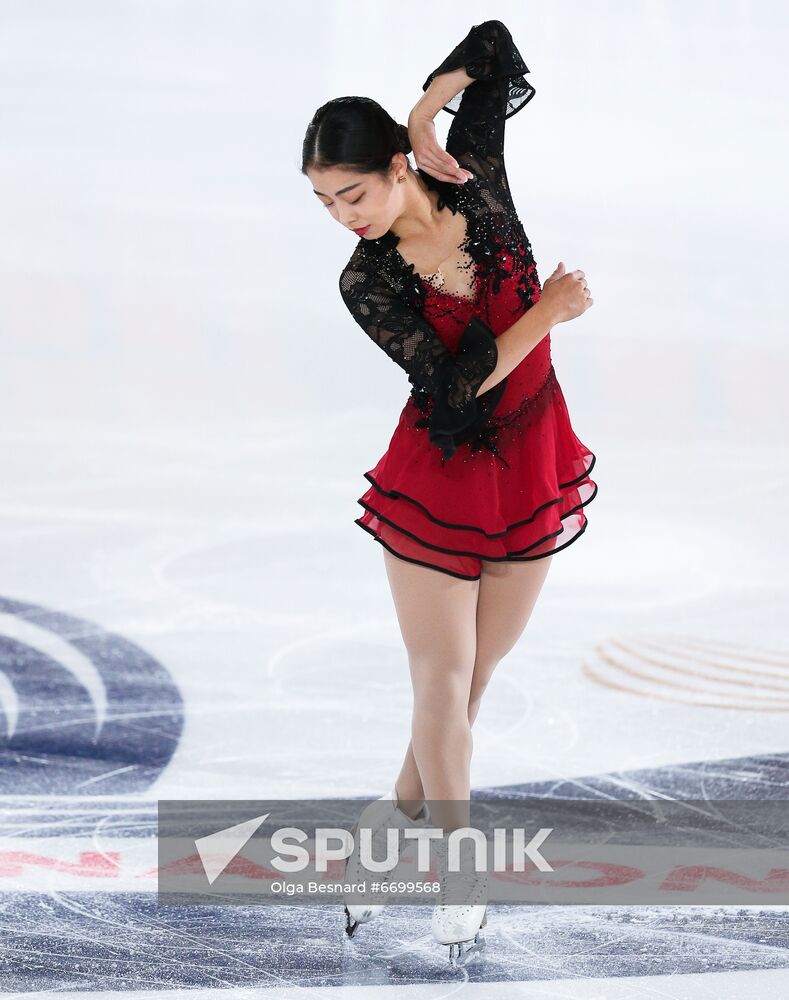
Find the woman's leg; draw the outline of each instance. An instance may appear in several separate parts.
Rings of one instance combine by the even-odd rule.
[[[410,751],[418,774],[405,765],[396,784],[398,798],[418,800],[425,798],[436,804],[432,811],[433,822],[447,830],[469,825],[469,774],[472,749],[471,729],[468,718],[468,706],[476,652],[476,609],[480,581],[469,581],[401,559],[384,549],[386,568],[401,632],[406,647],[414,695]]]
[[[468,724],[473,725],[480,707],[482,695],[498,663],[514,646],[527,624],[545,579],[553,555],[530,561],[498,563],[484,560],[476,607],[476,645],[475,660],[467,709]],[[425,794],[412,746],[410,741],[396,786],[402,798],[410,800],[407,809],[412,816],[416,813]]]
[[[473,724],[480,707],[482,695],[490,680],[497,664],[513,648],[529,620],[547,574],[553,554],[538,559],[520,562],[499,562],[483,561],[476,615],[476,654],[468,707],[469,721]]]

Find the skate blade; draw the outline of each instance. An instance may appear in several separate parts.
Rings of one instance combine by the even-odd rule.
[[[369,916],[361,916],[361,920],[353,917],[346,904],[344,908],[345,920],[345,933],[349,938],[353,936],[356,930],[361,923],[366,922],[369,918]],[[364,911],[368,914],[369,914],[369,911]]]
[[[461,967],[465,966],[477,958],[481,957],[485,947],[485,939],[478,931],[473,941],[461,942],[457,942],[449,945],[449,964],[456,967]]]
[[[359,924],[365,923],[379,916],[383,909],[383,906],[379,909],[374,906],[364,908],[354,905],[354,913],[351,913],[347,903],[343,906],[346,920],[346,933],[351,936]]]

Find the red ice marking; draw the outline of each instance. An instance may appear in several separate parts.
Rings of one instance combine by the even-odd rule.
[[[592,861],[558,860],[551,858],[550,863],[554,869],[569,867],[596,870],[602,873],[597,879],[554,879],[551,873],[537,873],[533,871],[515,872],[509,866],[505,872],[491,872],[494,878],[530,885],[545,885],[558,888],[602,887],[626,884],[644,878],[646,873],[642,870],[631,866]]]
[[[222,869],[222,874],[235,875],[258,880],[279,880],[283,878],[283,874],[251,861],[241,855],[237,855]],[[160,868],[153,868],[138,877],[148,877],[163,873],[172,874],[191,874],[196,873],[205,874],[202,860],[198,854],[194,854],[175,860]]]
[[[687,865],[674,868],[659,888],[674,891],[695,891],[704,882],[709,879],[736,886],[754,893],[789,893],[789,869],[771,869],[766,878],[759,880],[713,866]]]
[[[117,877],[120,870],[120,852],[107,852],[103,853],[88,851],[79,853],[79,862],[67,862],[60,859],[25,851],[1,851],[0,856],[0,876],[20,876],[25,868],[42,868],[86,877]]]

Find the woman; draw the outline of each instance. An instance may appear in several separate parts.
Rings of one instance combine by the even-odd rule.
[[[333,218],[361,237],[340,278],[340,293],[357,324],[407,373],[412,389],[386,452],[366,477],[371,486],[358,501],[365,513],[355,521],[382,545],[386,571],[407,652],[414,694],[412,737],[392,793],[377,801],[389,803],[384,825],[409,826],[429,819],[447,833],[469,824],[471,728],[495,666],[522,635],[555,552],[568,546],[586,529],[585,507],[598,491],[589,475],[596,457],[574,434],[550,356],[550,328],[583,314],[593,303],[583,271],[565,272],[562,262],[541,288],[531,248],[512,201],[504,161],[505,120],[521,110],[536,92],[523,75],[529,72],[504,23],[492,19],[475,26],[428,78],[404,128],[371,99],[342,96],[317,110],[304,139],[302,171]],[[470,906],[435,906],[432,927],[436,939],[451,946],[474,939],[485,920],[484,879],[469,882]],[[453,116],[445,151],[437,144],[433,119],[441,107]],[[349,934],[382,906],[346,907]],[[414,171],[406,155],[412,149],[418,166]]]

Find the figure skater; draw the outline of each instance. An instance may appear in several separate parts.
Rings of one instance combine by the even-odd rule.
[[[365,512],[355,521],[380,544],[400,629],[406,647],[414,698],[410,744],[392,790],[376,802],[375,830],[432,823],[445,833],[435,845],[437,870],[445,884],[447,835],[469,824],[472,727],[495,667],[517,642],[530,617],[554,554],[572,543],[587,527],[585,511],[598,489],[589,476],[596,457],[574,434],[550,354],[551,328],[581,315],[594,304],[582,269],[566,272],[563,261],[540,286],[532,249],[513,203],[504,162],[505,121],[526,106],[536,91],[525,79],[528,69],[506,26],[499,19],[477,24],[428,77],[404,127],[373,100],[363,97],[338,97],[317,109],[303,142],[302,170],[329,216],[360,238],[339,279],[340,293],[351,314],[372,341],[407,373],[411,391],[385,453],[365,477],[370,486],[358,502]],[[463,869],[468,885],[467,905],[435,904],[431,927],[437,942],[450,945],[450,961],[464,962],[484,944],[478,931],[486,922],[487,875]],[[383,909],[382,904],[345,906],[347,935]],[[444,151],[438,143],[433,120],[441,108],[453,116]],[[345,872],[360,871],[356,853]]]

